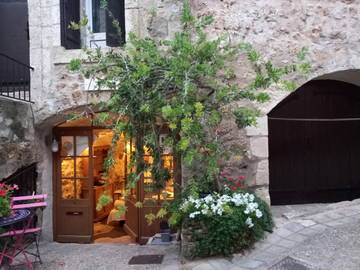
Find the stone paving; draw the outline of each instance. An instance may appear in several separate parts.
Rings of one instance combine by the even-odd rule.
[[[286,206],[272,207],[276,227],[273,233],[267,235],[266,239],[257,243],[253,249],[244,254],[236,254],[230,258],[213,258],[187,261],[179,257],[179,249],[177,245],[166,246],[162,245],[143,246],[135,245],[103,244],[63,244],[52,242],[41,244],[41,251],[44,264],[35,269],[48,270],[108,270],[127,269],[188,270],[247,270],[251,269],[266,270],[288,256],[323,270],[360,270],[360,258],[359,254],[360,246],[360,199],[350,202],[344,202],[333,204],[318,204],[299,206]],[[165,254],[164,260],[161,265],[149,265],[131,266],[127,264],[131,257],[142,254]]]

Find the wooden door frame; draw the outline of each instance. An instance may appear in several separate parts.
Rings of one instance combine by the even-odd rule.
[[[59,170],[60,166],[59,167],[60,162],[61,156],[60,157],[61,145],[58,152],[52,154],[53,160],[53,175],[52,179],[53,191],[53,240],[60,242],[72,242],[72,236],[59,236],[57,232],[58,232],[57,223],[57,215],[59,214],[58,207],[60,207],[59,196],[61,193],[60,185],[61,173]],[[92,141],[93,137],[92,131],[93,127],[53,127],[53,136],[57,141],[60,146],[61,142],[60,138],[63,134],[67,134],[64,136],[75,136],[82,135],[86,134],[89,138],[89,175],[88,177],[90,182],[89,186],[93,187],[94,180],[93,175]],[[85,243],[93,241],[93,222],[92,224],[93,216],[93,211],[90,211],[94,208],[93,193],[93,189],[89,187],[89,199],[90,203],[89,207],[91,208],[89,212],[89,221],[91,221],[90,237],[86,236],[83,237],[83,242]],[[81,236],[77,236],[77,238],[81,239]]]
[[[59,189],[59,180],[60,178],[58,169],[60,160],[60,155],[58,152],[52,154],[53,160],[53,174],[52,178],[53,192],[53,237],[55,241],[63,240],[56,236],[58,231],[56,219],[58,214],[58,209],[59,205],[58,198],[60,190]],[[60,138],[62,132],[67,133],[71,136],[76,136],[77,133],[86,133],[90,136],[89,147],[92,154],[93,140],[93,131],[97,129],[109,129],[104,127],[92,127],[94,126],[61,127],[57,126],[53,128],[53,135],[57,140],[59,144],[61,143]],[[148,236],[143,236],[142,223],[146,221],[141,208],[136,208],[138,233],[136,237],[133,231],[129,229],[127,225],[125,224],[124,228],[127,233],[134,238],[138,243],[142,244],[146,243],[149,238]],[[174,185],[181,186],[182,182],[181,171],[181,158],[179,157],[173,156],[174,176]],[[143,177],[138,182],[136,188],[136,200],[141,202],[144,198]],[[89,160],[91,164],[90,173],[89,177],[92,185],[94,184],[93,169],[93,158],[89,150]],[[91,229],[91,238],[90,240],[92,243],[94,234],[93,229],[93,211],[90,211]],[[93,190],[91,187],[90,204],[91,209],[94,209],[95,203],[93,197]],[[177,194],[175,186],[174,189],[174,199]],[[125,175],[125,179],[127,182],[127,169]]]

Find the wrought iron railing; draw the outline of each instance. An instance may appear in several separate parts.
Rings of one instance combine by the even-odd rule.
[[[16,184],[19,186],[19,190],[15,190],[13,195],[16,196],[22,196],[34,194],[36,193],[36,182],[37,178],[36,163],[33,164],[28,166],[20,169],[14,173],[14,174],[7,178],[0,181],[1,182],[8,184]]]
[[[30,71],[35,69],[34,68],[17,60],[2,53],[0,53],[0,96],[22,101],[31,102],[30,85]]]

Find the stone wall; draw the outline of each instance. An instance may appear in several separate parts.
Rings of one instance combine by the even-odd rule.
[[[271,58],[275,64],[287,64],[300,47],[306,46],[310,49],[309,60],[312,64],[312,71],[309,78],[295,78],[299,84],[318,76],[340,70],[355,69],[360,67],[359,24],[359,16],[360,0],[329,0],[325,1],[311,0],[259,0],[255,1],[251,0],[190,0],[195,13],[199,16],[213,14],[216,23],[208,30],[211,37],[225,32],[229,33],[233,42],[250,42],[267,58]],[[60,44],[60,9],[58,0],[30,0],[29,5],[30,61],[35,70],[32,74],[32,91],[36,130],[35,142],[37,146],[36,150],[39,163],[39,175],[42,191],[52,196],[52,158],[49,146],[53,126],[59,123],[63,117],[56,117],[62,113],[86,105],[94,98],[100,98],[86,91],[87,85],[82,76],[67,71],[65,67],[71,58],[82,57],[81,50],[65,50]],[[220,131],[224,148],[234,150],[234,156],[229,160],[223,162],[223,169],[234,176],[245,175],[249,185],[255,187],[264,199],[268,198],[268,167],[267,122],[266,114],[289,93],[273,88],[269,90],[272,100],[264,104],[249,104],[260,109],[263,115],[258,119],[258,126],[239,131],[230,120],[224,121]],[[133,32],[140,36],[150,36],[156,38],[171,37],[179,27],[179,16],[183,0],[125,0],[126,32]],[[250,67],[240,62],[236,69],[240,87],[252,75]],[[49,209],[45,219],[48,239],[51,239],[51,212]],[[155,9],[158,16],[153,17],[150,12]],[[52,208],[50,196],[48,209]],[[105,97],[110,93],[103,93]]]
[[[242,1],[226,0],[198,0],[192,2],[198,16],[213,14],[216,23],[209,30],[210,37],[229,32],[232,42],[249,42],[260,52],[265,59],[270,59],[277,65],[288,64],[295,56],[297,51],[305,45],[309,50],[308,59],[312,66],[311,72],[308,78],[298,77],[293,78],[299,86],[307,81],[322,75],[344,70],[359,69],[360,65],[360,47],[358,41],[360,37],[360,21],[359,17],[360,7],[360,1],[354,0],[328,1],[306,0],[278,0],[272,1],[260,0],[256,1],[246,0]],[[245,131],[234,131],[235,126],[226,121],[221,131],[223,134],[224,148],[238,148],[242,154],[223,164],[223,169],[235,176],[242,174],[247,178],[248,184],[256,189],[261,197],[269,201],[268,190],[269,179],[268,160],[268,135],[266,114],[290,93],[278,89],[275,85],[268,91],[272,100],[263,104],[255,103],[251,105],[261,110],[262,115],[258,120],[258,126],[246,128]],[[237,79],[241,88],[242,83],[252,76],[252,72],[248,65],[239,62],[236,68]]]
[[[36,159],[35,154],[33,150],[34,146],[34,129],[32,112],[29,104],[17,102],[6,99],[0,98],[0,180],[9,176],[22,167],[32,164]]]

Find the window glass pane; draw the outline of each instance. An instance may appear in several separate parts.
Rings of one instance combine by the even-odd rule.
[[[89,158],[85,157],[87,158],[76,158],[76,177],[79,178],[84,178],[88,177],[89,171]]]
[[[74,182],[76,180],[68,179],[62,179],[61,184],[62,195],[61,198],[64,199],[71,199],[75,198],[75,187]]]
[[[76,194],[76,198],[79,199],[89,199],[90,187],[90,185],[89,180],[83,180],[77,179],[76,182],[76,190],[77,190]]]
[[[163,156],[163,164],[164,168],[167,168],[172,174],[173,172],[173,156]]]
[[[92,13],[93,29],[93,33],[99,33],[106,32],[106,14],[105,9],[101,8],[100,7],[100,0],[92,0]]]
[[[61,156],[74,156],[74,137],[72,136],[62,136],[61,139]]]
[[[88,156],[89,154],[89,143],[88,136],[76,136],[76,155],[79,156]]]
[[[74,169],[75,167],[74,168],[75,161],[74,163],[74,158],[66,157],[68,158],[62,158],[61,161],[61,176],[64,177],[68,178],[69,177],[75,177]]]
[[[169,200],[174,198],[174,188],[173,183],[174,185],[173,179],[170,179],[166,184],[165,190],[164,188],[160,193],[160,199],[165,200]]]
[[[157,200],[158,198],[158,190],[155,189],[153,185],[153,180],[150,178],[144,178],[144,196],[145,200],[148,199],[152,199]]]
[[[153,164],[153,157],[149,156],[144,156],[144,159],[145,163],[149,164]],[[144,172],[144,176],[145,178],[150,177],[152,176],[151,171],[151,167]]]

